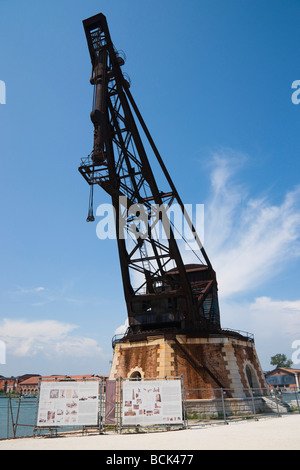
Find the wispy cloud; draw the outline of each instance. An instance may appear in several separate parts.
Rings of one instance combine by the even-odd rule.
[[[237,159],[217,154],[213,156],[214,168],[211,174],[211,183],[212,191],[211,196],[205,205],[205,247],[216,270],[219,282],[221,296],[226,297],[256,288],[262,282],[268,280],[281,269],[286,268],[288,262],[300,254],[300,187],[296,187],[285,194],[280,204],[275,205],[265,196],[253,198],[249,196],[246,188],[235,182],[237,167]]]
[[[36,287],[19,287],[9,293],[15,299],[24,301],[26,298],[26,302],[30,303],[32,306],[37,307],[44,306],[45,304],[54,300],[54,297],[45,286],[38,286]]]
[[[121,335],[125,334],[126,331],[129,325],[129,323],[128,318],[127,318],[124,323],[124,324],[119,326],[115,331],[115,335]]]
[[[77,298],[72,295],[74,289],[72,281],[70,281],[65,286],[53,288],[46,287],[42,286],[34,287],[17,287],[14,291],[10,292],[10,295],[18,299],[22,298],[26,298],[28,303],[34,307],[42,307],[50,303],[55,302],[64,302],[78,305],[83,303],[87,300],[81,298]]]
[[[205,204],[205,246],[217,274],[221,304],[221,316],[223,326],[253,332],[262,354],[265,368],[271,365],[267,363],[272,355],[282,351],[291,357],[292,353],[292,340],[300,338],[300,300],[286,300],[283,292],[275,299],[268,295],[243,301],[242,294],[255,294],[255,289],[268,281],[288,268],[288,263],[300,256],[300,187],[292,188],[282,195],[281,202],[272,204],[272,198],[266,190],[264,194],[253,197],[250,188],[238,181],[238,174],[247,160],[246,156],[230,151],[222,151],[211,156],[212,168],[210,176],[211,188],[210,196]],[[234,300],[239,293],[239,301]]]
[[[39,286],[40,287],[27,288],[21,287],[17,290],[17,294],[33,294],[40,293],[45,291],[45,287]]]

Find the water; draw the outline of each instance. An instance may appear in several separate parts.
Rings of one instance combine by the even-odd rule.
[[[30,427],[20,426],[17,427],[16,437],[32,436],[34,428],[35,423],[36,411],[36,405],[37,401],[33,398],[24,398],[21,402],[18,421],[19,424],[23,424],[30,425]],[[9,399],[6,397],[0,397],[0,439],[5,439],[13,437],[13,428],[12,423],[11,412],[9,406]],[[14,419],[14,423],[16,422],[19,400],[20,399],[12,399],[12,410]]]
[[[22,398],[20,406],[18,420],[18,425],[16,431],[16,436],[17,438],[33,436],[34,427],[36,422],[37,410],[37,398]],[[9,402],[9,398],[0,396],[0,439],[14,438],[11,412]],[[19,398],[15,399],[11,399],[14,425],[16,424],[19,402]],[[69,426],[71,427],[61,428],[59,432],[65,432],[77,430],[83,428]],[[38,434],[40,435],[49,433],[48,429],[43,429],[39,428]],[[20,426],[24,425],[28,426]]]
[[[285,403],[291,406],[296,406],[294,407],[299,408],[300,396],[298,392],[282,392],[282,399],[283,403]]]

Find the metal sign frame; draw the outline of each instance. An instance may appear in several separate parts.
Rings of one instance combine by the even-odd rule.
[[[88,429],[96,429],[101,433],[103,418],[103,407],[105,383],[105,379],[102,377],[87,377],[86,379],[78,380],[71,379],[66,378],[53,380],[55,378],[40,379],[39,383],[36,410],[34,434],[35,435],[48,431],[56,436],[58,431],[65,431],[72,430],[76,431],[81,430],[86,433]],[[53,382],[56,386],[61,385],[57,389],[62,389],[63,384],[68,385],[65,389],[70,389],[69,384],[86,384],[89,382],[97,382],[98,386],[97,396],[92,398],[97,401],[97,424],[81,423],[75,423],[66,424],[63,421],[61,425],[56,422],[48,425],[39,425],[38,421],[41,402],[41,394],[42,384],[49,383]]]

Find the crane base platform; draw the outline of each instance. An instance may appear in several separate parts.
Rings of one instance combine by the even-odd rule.
[[[261,391],[267,388],[264,376],[255,348],[253,339],[223,333],[195,337],[179,334],[150,336],[141,340],[124,339],[114,345],[114,354],[109,379],[114,380],[119,377],[137,379],[175,377],[183,376],[183,382],[188,399],[200,399],[215,398],[222,388],[226,396],[233,398],[250,396],[253,390]]]

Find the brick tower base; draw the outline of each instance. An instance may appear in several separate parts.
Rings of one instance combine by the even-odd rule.
[[[224,388],[229,390],[228,394],[233,398],[249,396],[249,389],[252,388],[261,390],[266,388],[264,376],[256,352],[253,340],[240,335],[222,333],[218,335],[208,335],[204,337],[194,337],[183,335],[161,335],[144,337],[143,340],[130,340],[125,338],[115,344],[113,360],[109,379],[113,380],[119,377],[128,378],[159,378],[183,376],[184,386],[189,399],[214,398],[215,394],[214,389]]]

